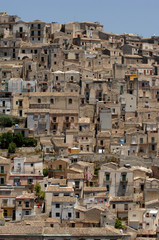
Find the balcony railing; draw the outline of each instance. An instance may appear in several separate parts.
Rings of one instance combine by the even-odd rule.
[[[105,179],[104,182],[104,183],[108,183],[112,182],[112,179],[110,177],[109,179]]]
[[[126,178],[121,177],[120,182],[125,183],[129,182],[128,181],[128,179]]]
[[[35,109],[37,108],[42,109],[49,109],[50,108],[50,104],[30,104],[29,107],[31,109]]]

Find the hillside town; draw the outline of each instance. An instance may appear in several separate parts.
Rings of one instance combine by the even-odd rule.
[[[117,34],[104,31],[103,25],[98,22],[69,22],[64,24],[56,22],[47,23],[40,20],[25,22],[18,16],[10,15],[6,12],[0,12],[0,240],[14,239],[57,240],[111,240],[152,240],[159,239],[159,89],[159,37],[155,36],[146,38],[130,33]]]

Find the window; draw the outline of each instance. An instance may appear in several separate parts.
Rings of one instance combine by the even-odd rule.
[[[41,24],[38,24],[38,29],[41,29]]]
[[[41,103],[41,99],[38,99],[38,103]]]
[[[3,206],[7,206],[8,200],[7,199],[3,199],[2,202]]]
[[[19,32],[23,32],[23,27],[19,27]]]
[[[39,30],[38,32],[38,36],[41,36],[41,32]]]
[[[109,185],[106,185],[106,188],[109,193],[109,189],[110,189]]]
[[[80,59],[79,58],[79,54],[76,53],[75,56],[76,60]]]
[[[143,138],[140,138],[140,144],[143,144]]]
[[[71,218],[72,217],[72,213],[68,213],[68,218]]]
[[[74,78],[72,75],[71,78],[72,82]]]
[[[25,211],[25,215],[29,215],[29,211]]]
[[[33,183],[33,179],[32,178],[28,178],[28,181],[27,179],[28,184],[32,184]]]
[[[60,204],[56,204],[56,208],[60,208]]]
[[[155,141],[155,137],[152,137],[151,140],[152,143],[156,142]]]
[[[53,122],[56,122],[56,117],[53,117]]]
[[[75,188],[78,188],[79,190],[79,186],[80,182],[79,181],[75,181]]]
[[[19,100],[19,106],[22,107],[22,105],[23,101],[21,100]]]
[[[69,98],[69,104],[72,104],[72,100],[73,99]]]
[[[74,122],[74,117],[71,117],[71,122]]]
[[[7,217],[8,213],[7,215],[7,211],[8,210],[4,209],[4,217]]]
[[[89,145],[87,145],[87,151],[89,151]]]
[[[23,48],[22,53],[25,53],[25,50]]]
[[[21,206],[22,202],[20,201],[19,200],[18,205]]]
[[[58,80],[58,76],[56,76],[56,80]]]
[[[53,229],[54,225],[55,224],[50,224],[50,228],[51,226]]]
[[[31,163],[31,167],[33,167],[33,163]]]
[[[103,140],[100,140],[100,145],[104,146],[103,145]]]
[[[126,174],[122,174],[122,181],[125,182],[126,180]]]
[[[152,145],[152,151],[155,151],[155,145]]]
[[[54,57],[56,57],[56,54],[54,54]]]
[[[124,210],[128,210],[128,204],[124,204]]]
[[[50,99],[50,103],[53,104],[54,104],[54,99]]]
[[[4,172],[4,166],[1,166],[1,174],[5,173]]]
[[[110,179],[110,174],[108,174],[110,173],[106,174],[106,181],[109,181]]]
[[[7,56],[7,52],[4,52],[4,56]]]
[[[22,110],[19,110],[19,116],[22,117]]]
[[[148,119],[150,119],[150,114],[148,114]]]
[[[114,210],[116,207],[116,205],[114,203],[112,207],[113,207]]]
[[[29,207],[29,202],[25,202],[25,207]]]
[[[64,193],[64,196],[70,196],[70,194],[68,193]]]
[[[54,196],[59,196],[59,194],[58,193],[54,193]]]
[[[60,213],[58,211],[56,214],[56,217],[60,217]]]

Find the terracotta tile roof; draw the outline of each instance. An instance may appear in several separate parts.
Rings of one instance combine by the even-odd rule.
[[[19,196],[16,197],[16,199],[34,199],[35,197],[34,193],[23,192],[23,194]]]
[[[10,164],[10,159],[5,158],[1,156],[0,157],[0,164],[6,165]]]
[[[93,166],[95,164],[93,163],[81,161],[79,161],[76,163],[74,164],[80,165],[85,167],[89,166]]]
[[[63,202],[70,203],[75,203],[76,202],[76,198],[75,197],[65,196],[61,197],[59,196],[55,196],[53,197],[52,198],[52,202],[55,203]]]
[[[105,187],[84,187],[84,192],[107,192]]]
[[[133,202],[133,197],[127,196],[121,196],[119,197],[110,197],[110,202],[121,202],[119,201],[126,202],[124,201],[128,202],[126,201]]]
[[[116,236],[121,238],[121,234],[120,231],[112,227],[108,226],[104,228],[89,228],[89,230],[88,232],[88,228],[44,228],[44,234],[52,234],[54,236],[72,236],[70,237],[77,236],[75,237],[82,236],[82,237],[89,236],[94,236],[98,237],[103,236],[103,237],[108,236]],[[128,238],[128,235],[125,235],[125,237],[127,236]],[[123,236],[122,234],[123,238],[124,238],[124,233]]]
[[[51,183],[52,185],[59,184],[61,186],[66,186],[67,184],[67,180],[65,179],[51,179]]]
[[[60,220],[57,218],[48,218],[47,217],[46,222],[55,223],[60,223]]]
[[[48,185],[47,190],[46,188],[46,192],[74,192],[73,188],[69,187],[61,187],[54,185]]]
[[[72,173],[68,173],[67,175],[67,179],[84,179],[84,174],[83,173],[77,174]]]
[[[10,226],[0,226],[0,236],[5,235],[9,235],[10,237],[10,235],[14,236],[21,235],[27,235],[25,236],[32,235],[30,236],[34,235],[38,236],[42,234],[43,230],[43,228],[38,226],[39,227],[35,226],[25,226],[13,224],[8,225]]]

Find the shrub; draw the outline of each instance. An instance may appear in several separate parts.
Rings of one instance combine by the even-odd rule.
[[[23,142],[26,148],[27,147],[33,147],[37,146],[37,140],[34,138],[29,138],[25,137],[23,141]]]
[[[15,153],[16,149],[16,144],[13,142],[12,141],[9,145],[8,149],[8,153]]]

